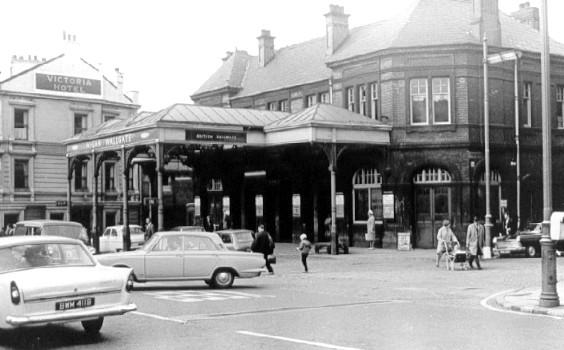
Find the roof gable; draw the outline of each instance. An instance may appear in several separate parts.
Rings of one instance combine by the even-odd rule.
[[[102,99],[111,102],[129,104],[133,103],[131,99],[122,92],[95,67],[84,59],[74,55],[62,54],[54,58],[38,64],[15,75],[8,78],[0,83],[0,90],[57,96],[85,98],[88,99]]]

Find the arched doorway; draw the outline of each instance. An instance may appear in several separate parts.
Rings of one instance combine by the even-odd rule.
[[[440,168],[424,168],[414,175],[413,180],[415,191],[416,236],[416,246],[420,248],[432,248],[436,246],[436,233],[441,226],[442,220],[452,218],[452,190],[451,186],[452,179],[451,175],[447,170]]]

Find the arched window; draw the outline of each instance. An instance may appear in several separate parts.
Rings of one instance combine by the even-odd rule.
[[[414,184],[433,184],[446,183],[450,183],[452,180],[451,176],[449,172],[441,168],[427,168],[422,170],[414,176]]]
[[[376,221],[380,221],[383,219],[382,204],[382,191],[381,187],[382,183],[382,175],[375,169],[358,169],[353,176],[353,212],[354,222],[358,223],[366,221],[368,218],[368,210],[372,208]]]

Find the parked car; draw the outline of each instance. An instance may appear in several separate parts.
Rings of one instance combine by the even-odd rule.
[[[118,225],[116,226],[110,226],[106,228],[102,234],[99,239],[99,249],[100,253],[109,252],[118,252],[123,250],[123,225]],[[144,233],[140,225],[129,225],[130,233],[131,249],[139,249],[144,245],[145,241]]]
[[[230,229],[228,230],[224,230],[216,231],[216,234],[218,234],[226,248],[231,250],[251,252],[251,246],[254,240],[253,236],[254,232],[250,230],[242,229]]]
[[[506,236],[502,237],[494,237],[493,242],[494,244],[493,253],[500,256],[515,255],[525,255],[529,257],[539,257],[541,254],[540,240],[542,236],[542,223],[531,223],[527,225],[526,229],[518,232],[515,236],[509,237]],[[564,250],[564,241],[554,241],[556,249],[560,250]]]
[[[0,328],[14,328],[80,321],[88,334],[96,334],[101,330],[104,317],[123,314],[136,309],[136,305],[130,302],[130,291],[133,285],[130,269],[118,269],[100,265],[88,251],[83,243],[77,240],[51,236],[12,236],[0,240]]]
[[[87,245],[90,253],[94,253],[95,251],[91,245],[89,239],[86,229],[79,222],[56,220],[26,220],[15,223],[14,236],[21,236],[25,235],[32,236],[45,235],[58,236],[81,240],[81,241]]]
[[[104,254],[97,257],[100,263],[110,266],[132,268],[135,282],[183,280],[204,280],[208,285],[218,288],[227,288],[232,286],[235,277],[242,278],[258,277],[264,270],[265,262],[262,254],[238,252],[227,250],[216,233],[194,232],[167,231],[155,233],[140,250],[111,254]]]
[[[170,231],[192,232],[201,232],[205,231],[203,227],[201,226],[176,226],[172,228],[171,227]]]

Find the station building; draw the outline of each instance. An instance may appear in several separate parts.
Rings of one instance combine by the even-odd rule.
[[[135,114],[139,105],[122,91],[123,79],[115,83],[104,76],[98,68],[79,56],[73,49],[49,60],[33,57],[13,56],[10,76],[0,82],[0,227],[26,219],[71,219],[82,223],[89,228],[91,223],[91,208],[82,206],[85,202],[90,205],[91,188],[87,180],[93,169],[87,164],[82,164],[72,179],[67,179],[68,160],[63,140],[96,127],[106,121],[125,119]],[[117,193],[119,186],[115,188],[111,179],[117,177],[117,170],[108,166],[105,170],[108,175],[105,186]],[[67,212],[67,198],[68,186],[72,190],[74,205],[71,214]],[[107,217],[111,218],[121,208],[108,204]]]
[[[279,111],[295,114],[319,103],[328,103],[391,126],[390,143],[384,150],[374,150],[339,160],[338,168],[345,170],[338,179],[336,191],[344,194],[345,230],[356,241],[361,242],[367,218],[366,209],[371,207],[377,214],[378,231],[385,244],[394,244],[398,232],[409,231],[414,246],[426,248],[435,246],[437,231],[443,219],[449,218],[460,238],[474,215],[485,216],[485,176],[491,178],[491,215],[495,221],[505,207],[522,225],[542,219],[541,96],[540,54],[542,41],[538,28],[538,10],[525,2],[511,16],[498,11],[498,0],[420,0],[398,17],[350,29],[344,7],[332,6],[326,16],[326,36],[275,49],[275,39],[269,30],[263,30],[258,37],[258,56],[239,50],[228,53],[220,67],[191,97],[199,105]],[[561,156],[564,144],[564,45],[551,40],[551,100],[553,133],[553,209],[564,209],[564,184],[560,175],[564,169],[564,160]],[[494,54],[510,50],[518,53],[517,97],[519,110],[516,124],[514,61],[489,65],[489,82],[491,173],[484,175],[484,92],[483,37],[487,38],[488,54]],[[308,218],[307,229],[317,233],[324,231],[322,218],[327,215],[327,200],[322,189],[313,199],[317,214]],[[311,178],[311,186],[327,186]],[[520,151],[516,147],[516,131],[519,135]],[[516,201],[518,184],[520,189],[520,201]],[[393,208],[391,215],[381,208]],[[308,177],[306,170],[297,177]],[[517,182],[517,163],[521,174]],[[361,164],[355,164],[350,160],[361,160]]]

